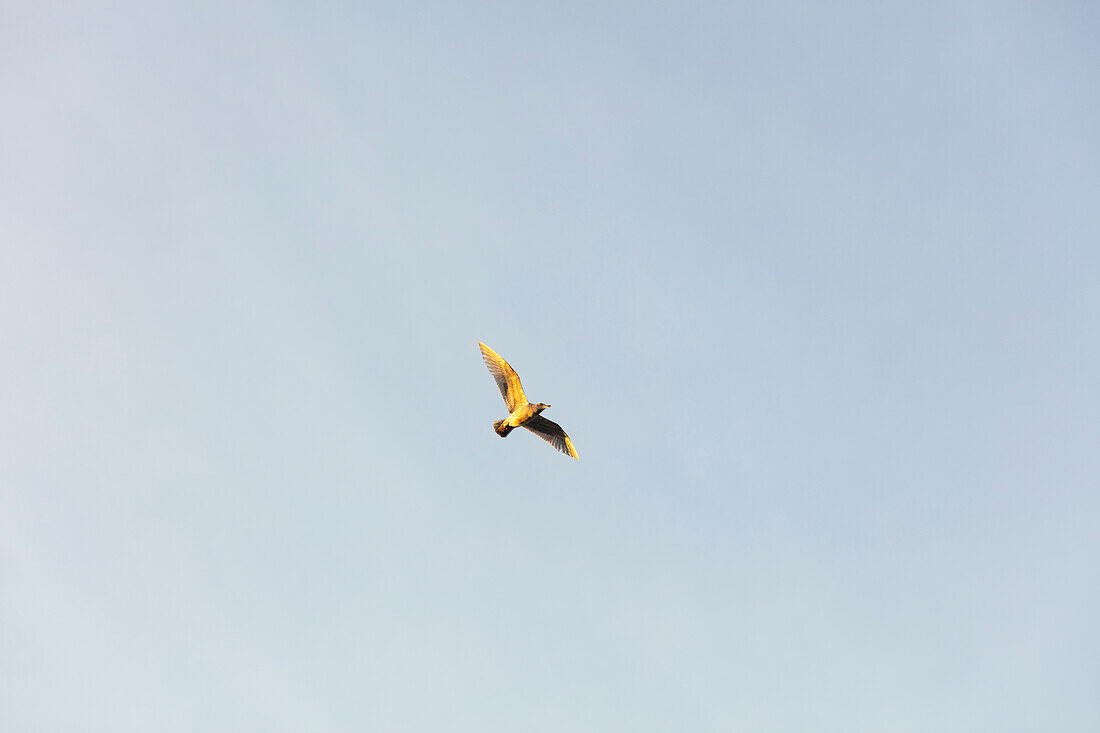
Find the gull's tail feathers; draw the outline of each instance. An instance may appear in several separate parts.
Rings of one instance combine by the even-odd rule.
[[[515,427],[505,425],[506,419],[493,422],[493,427],[496,433],[502,438],[507,436]]]

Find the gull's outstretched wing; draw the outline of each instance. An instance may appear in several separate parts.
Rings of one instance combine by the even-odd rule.
[[[540,415],[536,415],[520,425],[546,441],[559,451],[578,460],[578,456],[570,438],[558,424]]]
[[[518,376],[513,368],[499,355],[479,340],[479,344],[485,363],[496,382],[509,412],[514,411],[517,407],[527,404],[528,401],[524,393]]]

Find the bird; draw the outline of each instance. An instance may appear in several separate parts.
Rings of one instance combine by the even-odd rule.
[[[579,460],[577,453],[570,438],[559,425],[540,414],[551,406],[543,403],[530,403],[524,393],[518,374],[505,360],[485,344],[479,341],[479,346],[486,365],[495,380],[506,405],[510,413],[507,418],[493,422],[494,431],[504,439],[515,427],[524,427],[547,442],[560,452]]]

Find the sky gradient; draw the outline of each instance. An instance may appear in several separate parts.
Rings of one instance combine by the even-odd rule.
[[[0,3],[0,721],[3,731],[1094,731],[1100,728],[1100,113],[1100,12],[1089,3],[848,4],[778,3],[336,3],[306,11],[290,3],[9,3]],[[476,347],[479,339],[501,354],[575,441],[577,462],[521,430],[502,441],[490,428],[506,411]]]

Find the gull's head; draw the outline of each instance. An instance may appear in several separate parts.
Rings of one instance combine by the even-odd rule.
[[[545,410],[551,407],[549,404],[542,403],[538,403],[535,407],[537,408],[537,412],[540,413]]]

